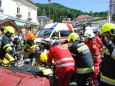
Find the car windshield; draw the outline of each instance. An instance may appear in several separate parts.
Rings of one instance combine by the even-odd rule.
[[[60,33],[61,37],[68,36],[69,36],[69,34],[73,31],[65,30],[60,30]]]
[[[52,31],[53,30],[46,29],[48,30],[42,30],[38,32],[36,36],[39,37],[44,37],[48,38],[50,35]]]

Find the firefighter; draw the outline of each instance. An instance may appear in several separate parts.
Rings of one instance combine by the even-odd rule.
[[[3,34],[3,28],[0,28],[0,49],[1,47],[1,42]]]
[[[94,68],[93,61],[89,48],[87,46],[80,38],[77,34],[78,33],[71,33],[69,36],[68,40],[71,44],[72,42],[72,46],[69,47],[71,48],[69,48],[72,55],[75,60],[76,66],[77,80],[77,85],[80,86],[86,86],[86,83],[89,76],[94,72],[94,70],[93,66]]]
[[[101,31],[102,29],[103,39],[104,45],[105,45],[107,49],[105,53],[104,52],[104,57],[102,61],[100,70],[99,81],[99,85],[102,86],[115,86],[115,69],[114,71],[115,65],[115,25],[114,25],[111,23],[106,23],[102,26]]]
[[[105,48],[104,44],[102,42],[101,38],[99,38],[99,34],[97,34],[98,32],[98,30],[93,30],[93,32],[95,35],[95,39],[98,45],[100,52],[100,56],[103,60],[103,56]]]
[[[89,30],[86,30],[84,33],[84,37],[85,41],[84,39],[86,45],[88,46],[92,54],[92,56],[94,64],[94,73],[91,77],[91,81],[92,79],[93,81],[92,80],[90,84],[92,85],[90,86],[95,86],[93,85],[98,86],[99,85],[97,80],[97,76],[99,72],[100,56],[99,47],[95,39],[95,36],[93,32]]]
[[[52,41],[51,47],[48,54],[48,58],[47,63],[52,63],[52,59],[54,59],[55,70],[54,71],[54,86],[68,86],[69,82],[69,81],[71,77],[74,72],[74,68],[75,64],[74,66],[74,60],[72,56],[71,55],[70,51],[67,49],[69,48],[67,48],[59,43],[60,42],[56,42]]]
[[[23,57],[22,54],[22,48],[20,40],[17,36],[16,38],[14,38],[13,42],[15,53],[15,58],[17,61],[18,63],[18,60],[24,59],[21,57]]]
[[[101,40],[97,34],[95,33],[98,31],[93,31],[95,35],[96,42],[97,42],[100,49],[102,49],[104,46]]]
[[[38,45],[34,40],[35,39],[35,35],[34,34],[30,32],[30,33],[27,34],[27,39],[25,39],[23,45],[25,53],[24,54],[28,55],[23,57],[25,58],[29,58],[31,61],[33,66],[34,64],[35,66],[36,61],[35,60],[35,53],[39,51],[40,49]]]
[[[8,66],[15,61],[14,56],[13,58],[14,54],[13,46],[12,42],[11,37],[15,32],[14,28],[11,26],[6,26],[3,31],[2,35],[1,36],[1,45],[0,50],[1,54],[0,52],[0,58],[2,61],[2,65],[4,66]]]
[[[85,31],[90,31],[94,33],[95,35],[95,39],[98,44],[98,45],[100,49],[104,47],[103,43],[102,42],[97,33],[99,31],[96,29],[92,29],[92,27],[88,26],[85,28]]]
[[[59,39],[59,32],[56,30],[54,30],[54,32],[51,38],[52,39],[54,40]]]
[[[88,30],[94,33],[95,34],[95,38],[92,39],[95,40],[97,42],[100,52],[102,59],[103,57],[103,53],[105,48],[102,42],[97,33],[98,31],[96,27],[96,29],[92,29],[92,27],[91,26],[87,26],[85,29],[85,31],[89,31]]]

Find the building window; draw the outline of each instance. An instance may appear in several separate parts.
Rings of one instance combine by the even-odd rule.
[[[114,11],[113,15],[115,12],[115,5],[113,8],[113,13]]]
[[[17,13],[20,13],[20,7],[17,7]]]
[[[0,0],[0,8],[2,5],[2,1]]]
[[[32,16],[31,15],[31,12],[28,12],[28,17]]]

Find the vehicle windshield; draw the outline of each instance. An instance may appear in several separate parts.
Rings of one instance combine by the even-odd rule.
[[[39,31],[36,35],[38,37],[43,37],[48,38],[50,35],[52,31],[53,30],[46,29],[48,30],[43,30]]]
[[[40,30],[36,35],[36,37],[40,37],[49,38],[50,34],[51,36],[52,30],[46,29],[44,30]],[[60,30],[60,36],[62,37],[69,36],[69,34],[73,31],[65,30]]]
[[[68,36],[69,36],[69,34],[73,31],[65,30],[60,30],[60,33],[61,37]]]

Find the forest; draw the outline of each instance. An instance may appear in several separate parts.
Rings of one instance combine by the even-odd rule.
[[[51,19],[52,19],[57,22],[62,20],[64,18],[71,18],[72,20],[76,18],[77,16],[82,15],[88,15],[94,17],[99,17],[106,18],[108,14],[108,11],[102,12],[93,12],[92,10],[89,12],[84,12],[80,10],[76,9],[73,9],[62,5],[57,3],[44,4],[36,3],[38,7],[38,11],[37,9],[38,13],[37,11],[38,14],[36,15],[41,16],[46,16],[50,18]]]

